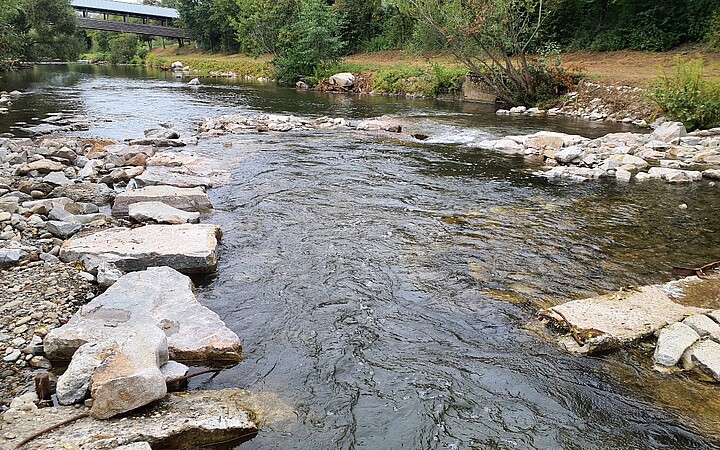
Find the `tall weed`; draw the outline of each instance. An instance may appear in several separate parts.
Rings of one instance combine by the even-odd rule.
[[[666,73],[654,80],[648,92],[650,98],[657,102],[669,118],[683,122],[689,130],[708,128],[720,126],[720,82],[713,82],[703,78],[702,72],[703,66],[703,59],[697,59],[686,62],[679,57],[675,59],[674,69],[671,74]]]

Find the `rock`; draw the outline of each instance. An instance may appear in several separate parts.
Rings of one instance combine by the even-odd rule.
[[[541,131],[532,135],[526,136],[523,143],[525,147],[529,147],[538,149],[551,148],[561,148],[576,145],[590,140],[578,135],[571,135],[563,133],[545,131]]]
[[[72,356],[72,359],[65,372],[58,378],[56,392],[58,402],[62,405],[70,405],[81,402],[88,396],[89,390],[89,385],[92,374],[112,353],[116,348],[118,344],[113,341],[105,341],[101,342],[89,342],[79,347]]]
[[[184,364],[170,360],[160,368],[161,372],[164,376],[168,391],[174,391],[181,390],[183,383],[187,379],[183,378],[187,375],[189,368]]]
[[[200,212],[187,212],[173,207],[160,202],[140,202],[129,205],[129,217],[135,221],[141,223],[150,221],[155,223],[170,224],[195,223],[199,222]]]
[[[716,180],[720,180],[720,169],[707,169],[703,171],[702,172],[703,179],[704,178]]]
[[[306,90],[310,89],[310,86],[306,83],[302,81],[298,81],[295,85],[297,89],[302,90]]]
[[[711,340],[705,340],[695,345],[692,350],[692,360],[699,369],[711,376],[716,381],[720,381],[720,344]]]
[[[105,150],[109,153],[123,157],[127,161],[139,155],[143,155],[146,157],[154,156],[156,152],[154,147],[150,145],[138,145],[116,144],[105,146]]]
[[[398,123],[391,121],[383,119],[367,119],[358,123],[356,127],[357,130],[366,131],[385,131],[398,133],[402,131],[402,127]]]
[[[649,175],[661,178],[669,183],[681,183],[695,181],[699,181],[702,177],[702,173],[698,171],[685,170],[657,167],[651,167],[648,171]]]
[[[676,322],[660,331],[653,359],[656,364],[663,366],[675,366],[680,360],[684,352],[701,337],[690,327],[681,322]]]
[[[13,266],[19,263],[24,253],[20,248],[0,248],[0,268],[4,268]]]
[[[46,433],[33,440],[33,446],[39,448],[104,449],[117,448],[120,441],[125,445],[149,442],[154,449],[190,450],[213,447],[213,444],[223,444],[253,437],[258,429],[245,405],[249,403],[249,395],[241,389],[223,389],[211,391],[196,390],[170,395],[140,412],[126,414],[121,420],[101,421],[86,417],[64,425],[60,433]],[[20,438],[24,438],[47,426],[77,415],[79,411],[74,407],[63,406],[56,408],[42,408],[31,416],[22,416],[13,421],[11,430]],[[283,405],[272,405],[284,414],[289,414],[286,407],[282,410]]]
[[[85,343],[112,340],[119,334],[124,334],[128,328],[155,326],[165,331],[168,341],[169,352],[172,359],[195,361],[213,360],[224,361],[238,361],[240,357],[240,343],[237,335],[227,328],[216,314],[200,304],[195,297],[191,280],[187,277],[168,267],[154,267],[141,272],[130,273],[122,277],[106,291],[81,308],[68,323],[49,332],[44,341],[45,351],[50,360],[68,360],[79,346]]]
[[[114,191],[104,184],[88,183],[79,183],[75,184],[70,184],[56,187],[50,194],[55,197],[67,197],[76,202],[88,202],[97,205],[108,205],[112,202],[116,195]]]
[[[97,283],[101,288],[106,289],[111,286],[124,275],[124,272],[117,268],[114,264],[107,262],[103,262],[98,265],[97,270]]]
[[[197,78],[192,78],[188,83],[188,85],[196,86],[201,84],[199,79]]]
[[[139,187],[161,185],[167,185],[184,188],[203,187],[208,188],[213,187],[214,183],[213,179],[203,176],[196,175],[184,168],[179,168],[159,166],[149,166],[142,174],[134,178]]]
[[[663,286],[652,285],[641,287],[632,291],[620,291],[615,293],[586,299],[572,301],[538,312],[539,317],[547,319],[561,328],[573,331],[583,345],[575,343],[572,339],[563,342],[569,351],[580,353],[593,352],[617,348],[650,336],[668,324],[682,320],[686,314],[704,313],[706,310],[681,305],[672,301]]]
[[[354,84],[355,80],[355,76],[351,73],[338,73],[331,76],[328,81],[331,85],[342,88],[351,88]]]
[[[583,153],[582,149],[576,146],[573,146],[559,151],[555,153],[555,160],[561,163],[568,163],[575,159],[580,157]]]
[[[160,328],[148,327],[141,329],[137,328],[109,354],[100,366],[92,373],[90,385],[91,395],[93,399],[91,414],[94,418],[105,419],[137,408],[163,398],[167,393],[165,379],[159,368],[168,361],[168,345],[166,336]]]
[[[649,164],[643,159],[637,156],[626,154],[628,155],[624,155],[621,161],[624,166],[629,166],[633,169],[642,169],[647,168]]]
[[[171,66],[172,69],[182,69],[183,67],[183,66],[182,62],[178,61],[176,61],[172,63]]]
[[[720,333],[720,325],[706,315],[702,314],[698,314],[685,318],[682,323],[688,326],[698,333],[700,337],[703,337],[715,333]]]
[[[112,207],[112,212],[113,216],[120,217],[127,216],[129,205],[142,202],[160,202],[177,209],[190,212],[199,212],[203,213],[210,212],[213,208],[207,194],[200,188],[180,188],[173,186],[159,185],[157,186],[149,186],[134,190],[121,193],[116,197]]]
[[[43,182],[56,186],[64,185],[73,183],[68,179],[63,172],[52,172],[47,175],[43,178]]]
[[[632,173],[629,171],[624,169],[618,168],[617,170],[616,168],[615,176],[617,180],[625,182],[629,182],[630,181],[632,177]]]
[[[65,262],[82,261],[86,268],[95,268],[102,262],[112,262],[121,270],[127,272],[143,270],[149,267],[166,265],[185,273],[209,273],[215,270],[217,263],[217,242],[222,234],[219,226],[206,224],[184,224],[180,225],[149,225],[133,229],[117,228],[100,231],[91,235],[71,238],[62,245],[59,257]]]
[[[9,348],[10,352],[6,354],[3,358],[4,363],[5,362],[13,362],[17,360],[22,354],[21,350],[17,349],[15,349]]]
[[[114,449],[117,450],[152,450],[152,448],[148,442],[144,441],[145,442],[138,442],[130,444],[124,445],[119,446]]]
[[[0,198],[0,211],[6,212],[13,213],[17,212],[19,205],[19,198],[17,197],[11,196],[9,197]]]
[[[685,136],[687,132],[684,125],[680,122],[664,122],[649,135],[648,140],[651,141],[658,141],[666,143],[678,143],[681,137]]]
[[[176,131],[172,130],[162,129],[149,129],[144,131],[145,138],[156,139],[179,139],[179,135]]]
[[[41,159],[27,164],[23,165],[17,169],[17,175],[24,175],[30,173],[28,172],[36,171],[40,173],[46,173],[58,171],[62,171],[66,166],[58,162],[47,159]]]
[[[51,220],[46,223],[47,230],[55,236],[64,239],[68,239],[79,231],[83,228],[83,224],[78,222],[68,222],[53,220]]]

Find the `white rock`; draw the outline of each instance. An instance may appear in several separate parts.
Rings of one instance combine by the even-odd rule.
[[[329,79],[329,83],[335,86],[345,88],[349,88],[353,86],[355,81],[355,76],[351,73],[339,73],[332,75]]]
[[[720,333],[720,325],[706,315],[702,314],[696,314],[691,316],[684,319],[683,322],[686,325],[690,327],[698,333],[702,337],[706,336],[713,333]]]
[[[90,379],[94,371],[111,353],[116,348],[117,343],[113,341],[105,341],[103,342],[90,342],[85,344],[78,348],[66,370],[57,380],[57,391],[56,391],[58,402],[62,405],[69,405],[81,402],[88,396]]]
[[[178,209],[161,202],[156,202],[141,202],[130,204],[128,208],[129,217],[135,221],[141,223],[151,221],[156,223],[169,224],[195,223],[199,222],[200,212],[189,212]]]
[[[690,327],[681,322],[677,322],[662,329],[659,335],[653,359],[656,364],[663,366],[675,366],[679,361],[685,351],[700,338],[699,334]]]
[[[667,143],[675,143],[679,142],[680,138],[687,134],[685,127],[681,122],[664,122],[649,135],[649,140],[655,140]]]
[[[630,181],[632,177],[632,173],[629,171],[621,168],[617,168],[615,172],[615,176],[617,180],[625,182],[629,182]]]
[[[716,381],[720,381],[720,344],[711,340],[705,340],[695,345],[692,350],[692,359],[696,366],[709,375],[713,377]]]

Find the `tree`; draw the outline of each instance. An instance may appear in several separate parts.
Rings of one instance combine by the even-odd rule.
[[[182,24],[203,47],[216,51],[234,52],[238,50],[238,45],[233,27],[230,22],[230,17],[235,17],[238,13],[238,7],[235,0],[176,0]],[[163,2],[164,5],[169,3]]]
[[[0,0],[0,33],[3,39],[0,45],[0,58],[19,58],[33,61],[47,58],[69,60],[76,59],[80,52],[85,46],[82,38],[76,34],[76,16],[74,11],[70,6],[68,0]]]
[[[509,104],[533,104],[537,98],[536,87],[536,80],[528,53],[531,49],[547,14],[546,0],[399,0],[401,8],[408,14],[434,27],[444,38],[449,48],[459,60],[465,64],[473,74],[491,88],[500,99]]]
[[[134,34],[124,33],[120,33],[109,39],[109,59],[112,64],[123,63],[129,63],[137,53],[138,36]]]
[[[283,40],[280,51],[274,62],[279,79],[284,82],[293,82],[302,77],[313,75],[317,67],[324,63],[336,61],[341,53],[342,44],[339,38],[338,22],[331,8],[322,0],[300,0],[300,9],[298,19],[290,26],[288,38]]]
[[[277,55],[290,34],[290,28],[299,15],[300,6],[298,0],[235,0],[238,7],[238,13],[231,18],[231,25],[236,33],[236,37],[243,51],[256,55],[266,53]]]

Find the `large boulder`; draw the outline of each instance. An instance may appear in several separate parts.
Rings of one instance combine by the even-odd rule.
[[[539,316],[550,321],[558,327],[568,330],[572,338],[561,341],[570,352],[587,353],[617,348],[650,336],[669,324],[680,321],[687,315],[708,312],[704,309],[686,306],[673,302],[662,285],[642,286],[635,290],[626,290],[591,298],[572,301],[540,311]]]
[[[69,360],[80,346],[88,342],[98,342],[119,339],[131,329],[146,327],[157,327],[163,330],[167,336],[169,352],[172,359],[198,361],[212,360],[225,361],[239,361],[241,348],[238,336],[226,327],[219,316],[199,303],[195,297],[191,279],[168,267],[156,267],[140,272],[134,272],[123,276],[102,294],[80,309],[67,324],[50,331],[44,341],[44,348],[49,360]]]
[[[134,178],[138,186],[142,187],[146,186],[167,185],[183,188],[188,188],[201,187],[208,188],[213,187],[214,183],[213,179],[209,177],[197,175],[185,168],[181,167],[148,166],[142,174]]]
[[[181,188],[173,186],[161,185],[149,186],[139,189],[123,192],[116,197],[112,208],[112,215],[118,217],[128,216],[128,206],[135,203],[146,202],[160,202],[183,211],[204,213],[212,211],[213,207],[206,193],[200,188]]]
[[[222,234],[219,226],[210,224],[183,224],[181,225],[149,225],[133,229],[121,228],[108,229],[89,235],[73,237],[64,243],[60,252],[60,259],[66,262],[80,261],[89,269],[94,269],[102,262],[111,262],[121,270],[127,272],[142,270],[155,266],[168,266],[185,273],[210,273],[215,271],[217,263],[217,243]]]
[[[665,143],[678,143],[681,137],[686,136],[687,132],[685,126],[680,122],[664,122],[650,134],[647,141],[659,141]]]
[[[91,416],[100,419],[106,419],[148,404],[164,397],[167,393],[165,378],[159,368],[168,361],[168,345],[166,335],[157,327],[144,327],[143,329],[137,328],[114,350],[92,374],[90,384],[92,400]]]
[[[355,76],[351,73],[337,73],[329,78],[329,84],[341,88],[346,88],[344,89],[351,88],[354,84],[355,80]]]

